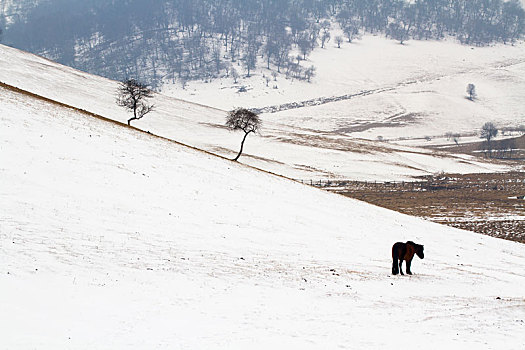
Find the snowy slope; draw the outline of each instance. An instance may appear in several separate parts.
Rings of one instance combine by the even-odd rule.
[[[525,45],[522,41],[511,46],[499,44],[485,47],[473,47],[459,44],[453,41],[424,41],[410,40],[403,45],[380,36],[365,35],[362,39],[352,43],[344,42],[340,48],[332,41],[323,49],[315,49],[303,66],[316,65],[316,76],[311,83],[286,79],[283,73],[267,87],[264,76],[270,75],[271,71],[262,69],[254,73],[251,78],[242,78],[237,85],[229,78],[208,83],[198,82],[190,83],[184,91],[179,85],[167,85],[164,92],[193,101],[225,109],[240,105],[251,107],[271,106],[314,99],[366,93],[346,100],[309,107],[288,110],[263,116],[269,119],[289,126],[321,130],[326,133],[342,133],[373,140],[380,136],[386,139],[438,137],[450,132],[468,135],[477,132],[486,121],[493,121],[500,127],[515,127],[525,124]],[[472,82],[476,87],[478,97],[475,103],[466,99],[466,85]],[[238,93],[238,87],[244,85],[248,92]]]
[[[7,349],[337,349],[391,349],[410,339],[410,346],[431,349],[524,349],[525,303],[525,252],[522,245],[441,226],[325,192],[196,151],[144,133],[0,88],[0,311],[1,347]],[[409,239],[425,244],[426,259],[413,261],[414,276],[390,276],[390,246],[396,241]]]
[[[261,135],[250,135],[245,148],[245,154],[240,160],[245,163],[293,178],[308,180],[331,177],[372,180],[397,180],[444,171],[460,173],[467,172],[488,172],[504,170],[504,166],[482,162],[477,159],[440,154],[425,149],[396,146],[358,139],[337,133],[325,132],[321,124],[293,125],[297,122],[279,120],[273,115],[263,115]],[[116,82],[74,70],[12,48],[0,46],[0,81],[45,97],[125,123],[129,115],[115,104]],[[133,124],[141,129],[228,157],[233,157],[238,150],[242,135],[230,132],[223,127],[225,121],[226,111],[172,98],[159,94],[155,97],[156,111]]]

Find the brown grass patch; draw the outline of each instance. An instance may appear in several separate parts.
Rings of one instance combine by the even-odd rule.
[[[525,200],[521,199],[509,198],[525,195],[525,172],[509,172],[505,173],[454,175],[450,174],[437,177],[428,177],[417,182],[376,183],[358,182],[348,182],[342,187],[331,189],[344,195],[407,214],[422,217],[431,221],[492,236],[525,243]]]
[[[513,148],[517,149],[512,152],[512,154],[506,153],[504,158],[498,158],[502,155],[498,150],[502,149],[502,144],[506,140],[495,140],[491,141],[492,155],[480,151],[485,149],[484,145],[484,141],[475,142],[451,146],[441,147],[436,149],[447,151],[453,153],[460,153],[469,154],[488,159],[497,159],[512,162],[523,162],[525,159],[525,135],[511,139],[513,142]],[[436,148],[431,146],[427,148]]]

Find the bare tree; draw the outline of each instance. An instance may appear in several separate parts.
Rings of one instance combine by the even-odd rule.
[[[321,48],[324,48],[326,43],[330,41],[331,35],[329,31],[328,30],[324,30],[321,35],[321,39],[320,37],[321,43]]]
[[[482,127],[480,137],[485,139],[486,141],[487,149],[490,155],[491,154],[492,154],[491,150],[492,150],[491,140],[498,135],[498,130],[495,125],[491,122],[486,122]]]
[[[304,34],[298,38],[297,43],[298,48],[302,55],[302,59],[306,61],[306,57],[313,49],[312,42],[309,37],[308,35]]]
[[[133,112],[133,117],[126,122],[130,125],[131,121],[140,119],[150,112],[154,110],[154,104],[147,104],[147,100],[153,97],[153,92],[145,85],[133,79],[127,79],[127,80],[119,83],[117,94],[117,104],[122,107],[126,108],[128,110]]]
[[[246,71],[246,77],[250,77],[251,75],[250,74],[251,70],[255,69],[256,68],[257,58],[257,51],[249,49],[248,49],[242,59],[243,63],[244,63],[244,67]]]
[[[514,138],[510,139],[505,139],[500,141],[495,147],[496,148],[498,152],[497,157],[502,158],[506,158],[511,159],[513,150],[517,147],[516,143]]]
[[[291,44],[291,40],[290,35],[285,33],[286,34],[282,34],[278,42],[276,43],[278,44],[277,51],[274,55],[274,62],[277,66],[277,70],[280,74],[280,70],[281,66],[287,62],[289,58]]]
[[[469,96],[468,99],[472,101],[477,97],[475,86],[474,84],[470,83],[467,86],[466,91]]]
[[[516,139],[509,139],[509,140],[506,146],[508,150],[509,154],[508,158],[512,158],[512,154],[513,150],[517,149]]]
[[[344,40],[343,36],[339,35],[335,37],[335,41],[338,46],[339,49],[341,46],[341,44]]]
[[[496,137],[498,133],[498,130],[495,125],[491,122],[487,122],[482,126],[481,133],[481,138],[485,138],[486,140],[490,142],[492,138]]]
[[[459,145],[459,140],[461,136],[459,133],[448,132],[444,135],[447,137],[447,140],[453,140],[458,147]]]
[[[185,76],[181,76],[180,81],[182,89],[185,90],[188,84],[188,78]]]
[[[360,29],[359,24],[354,20],[350,20],[347,25],[343,26],[343,31],[347,38],[349,43],[351,43],[354,39],[358,39],[360,38],[360,34],[359,33]]]
[[[259,118],[257,114],[251,111],[244,108],[238,108],[229,112],[227,118],[226,122],[226,126],[232,130],[242,130],[245,134],[242,140],[240,150],[236,157],[232,161],[237,161],[241,155],[243,150],[245,140],[250,133],[256,133],[259,128],[261,123]]]
[[[305,73],[305,77],[309,83],[311,80],[311,78],[315,76],[315,72],[316,70],[315,66],[311,65],[313,66],[311,66],[305,70],[304,75]]]
[[[395,19],[391,22],[389,24],[386,31],[389,36],[398,41],[402,44],[409,39],[411,35],[414,22],[412,17],[413,7],[409,5],[407,5],[402,8],[400,17]]]
[[[456,145],[459,146],[459,140],[461,136],[459,133],[457,133],[453,135],[452,138]]]
[[[231,69],[231,75],[234,81],[234,84],[237,84],[238,80],[240,76],[236,69],[233,66]]]

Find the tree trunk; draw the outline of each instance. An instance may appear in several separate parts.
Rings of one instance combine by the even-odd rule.
[[[249,133],[250,132],[246,133],[245,134],[241,143],[241,147],[239,152],[237,156],[233,159],[233,161],[237,161],[241,155],[243,150],[244,143]]]
[[[137,103],[134,103],[133,109],[134,115],[134,117],[129,119],[127,123],[129,127],[132,120],[136,120],[140,118],[137,118]]]

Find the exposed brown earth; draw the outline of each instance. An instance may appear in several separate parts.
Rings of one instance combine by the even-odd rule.
[[[456,153],[462,153],[474,155],[488,159],[500,159],[510,161],[524,162],[525,158],[525,135],[511,139],[501,140],[496,139],[491,142],[491,152],[487,151],[487,144],[483,141],[471,143],[461,144],[459,146],[433,147],[428,147],[437,149],[444,150]],[[512,146],[513,151],[511,152],[506,148]],[[484,152],[480,150],[485,150]]]
[[[416,182],[377,183],[367,182],[343,182],[330,184],[330,190],[344,195],[407,214],[422,217],[428,220],[492,236],[525,243],[525,200],[521,197],[525,195],[525,172],[510,172],[504,173],[457,175],[453,174],[425,177]]]

